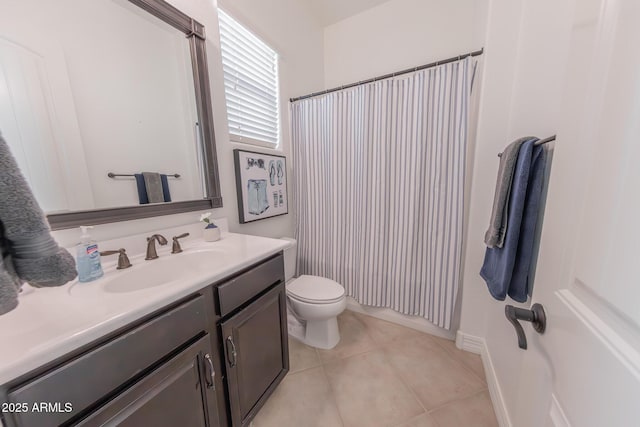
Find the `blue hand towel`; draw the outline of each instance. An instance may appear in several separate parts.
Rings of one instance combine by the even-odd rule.
[[[136,182],[137,189],[139,200],[139,204],[148,204],[149,202],[144,179],[143,174],[139,173],[134,174],[134,175]]]
[[[168,178],[166,174],[161,174],[160,173],[162,190],[164,202],[171,202],[171,198],[169,188]]]
[[[546,153],[542,146],[533,146],[537,139],[533,139],[526,142],[521,146],[512,183],[511,195],[509,203],[508,226],[503,248],[487,248],[483,265],[479,275],[487,282],[490,293],[495,299],[504,300],[508,294],[514,301],[523,302],[527,300],[529,285],[529,276],[533,253],[536,227],[539,213],[546,159]]]

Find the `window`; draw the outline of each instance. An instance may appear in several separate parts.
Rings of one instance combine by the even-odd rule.
[[[278,59],[277,53],[262,41],[223,11],[219,9],[220,32],[226,102],[230,136],[232,141],[276,148],[279,138]]]

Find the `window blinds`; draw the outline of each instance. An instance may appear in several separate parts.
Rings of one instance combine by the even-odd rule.
[[[277,53],[227,14],[219,10],[221,45],[227,110],[230,136],[233,141],[274,147],[278,145],[279,126]]]

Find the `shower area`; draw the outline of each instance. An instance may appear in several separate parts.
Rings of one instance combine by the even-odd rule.
[[[461,274],[465,217],[465,192],[470,141],[473,137],[474,83],[482,50],[363,82],[290,100],[294,172],[294,198],[296,205],[296,238],[298,242],[298,272],[330,278],[343,285],[347,295],[366,306],[388,308],[403,314],[421,317],[446,330],[455,326],[455,308]]]

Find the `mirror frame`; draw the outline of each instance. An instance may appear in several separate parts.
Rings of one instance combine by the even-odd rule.
[[[206,181],[204,186],[207,197],[201,200],[194,200],[159,204],[88,210],[46,215],[52,230],[56,230],[77,227],[81,225],[93,225],[181,213],[185,212],[219,208],[223,206],[219,180],[219,173],[216,148],[210,86],[206,52],[205,31],[203,25],[163,0],[127,0],[153,15],[185,34],[189,41],[194,82],[195,97],[199,123],[204,152],[204,162]]]

